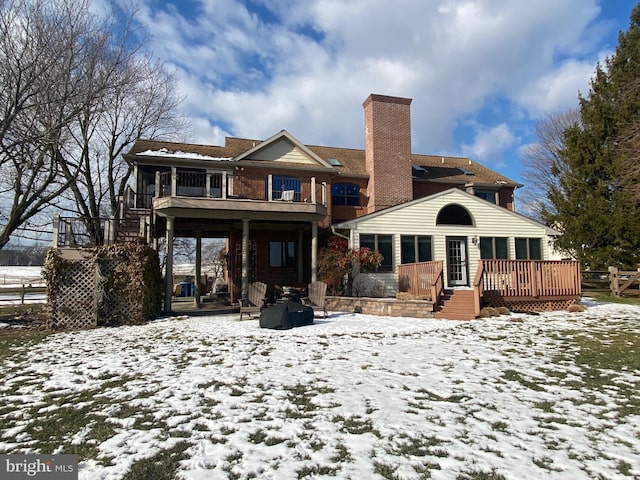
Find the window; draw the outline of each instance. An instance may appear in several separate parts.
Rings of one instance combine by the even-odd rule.
[[[366,247],[373,251],[378,251],[383,257],[382,262],[378,270],[384,272],[389,272],[393,271],[393,258],[392,235],[360,234],[360,247]]]
[[[270,241],[270,252],[269,263],[270,267],[296,267],[295,242],[291,241]]]
[[[497,204],[497,193],[496,191],[488,190],[476,190],[475,192],[475,196],[476,196],[490,202],[490,203]]]
[[[401,264],[410,263],[432,261],[432,238],[429,236],[402,236],[401,237]]]
[[[360,202],[360,190],[358,185],[351,183],[338,183],[332,185],[331,190],[332,200],[332,204],[338,206],[359,206]]]
[[[436,220],[436,224],[441,225],[473,225],[471,217],[468,211],[463,206],[455,204],[444,206],[439,212]]]
[[[541,242],[541,238],[516,238],[515,241],[516,255],[516,259],[542,260]]]
[[[293,201],[300,201],[301,185],[301,180],[295,177],[278,175],[273,175],[272,180],[272,200],[277,200],[282,198],[282,193],[285,191],[294,191]]]
[[[480,251],[481,259],[509,259],[508,255],[507,238],[497,237],[480,237]]]

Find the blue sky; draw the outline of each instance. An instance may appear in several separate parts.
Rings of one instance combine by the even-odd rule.
[[[153,36],[148,48],[177,73],[183,109],[193,124],[189,142],[223,145],[225,135],[265,139],[284,128],[305,144],[364,148],[363,102],[370,92],[412,98],[412,141],[414,153],[466,156],[521,182],[520,153],[532,139],[533,124],[547,114],[577,106],[578,91],[585,92],[596,65],[615,50],[619,30],[626,31],[635,0],[334,0],[177,0],[173,2],[139,0],[139,18]]]

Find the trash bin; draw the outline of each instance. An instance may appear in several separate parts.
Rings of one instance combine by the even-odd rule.
[[[194,285],[192,282],[184,281],[180,283],[181,288],[181,292],[180,296],[183,297],[189,297],[194,295]]]

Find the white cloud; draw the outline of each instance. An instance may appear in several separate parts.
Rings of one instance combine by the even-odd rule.
[[[569,60],[551,72],[535,79],[526,90],[522,91],[516,98],[529,112],[532,116],[537,118],[546,113],[565,110],[577,107],[578,103],[578,93],[588,94],[589,88],[589,81],[595,70],[595,65],[591,63]]]
[[[474,140],[472,144],[466,144],[462,145],[462,151],[464,155],[478,160],[484,163],[490,163],[494,165],[500,165],[502,158],[502,153],[516,144],[518,139],[504,122],[491,128],[478,127],[476,130]]]
[[[466,146],[478,158],[489,158],[491,149],[480,140],[490,131],[496,139],[504,127],[488,127],[573,104],[600,55],[596,48],[603,32],[594,20],[600,11],[596,0],[540,0],[532,3],[515,0],[379,0],[375,2],[332,0],[261,2],[273,13],[266,23],[239,1],[209,1],[193,2],[199,12],[191,19],[170,8],[164,11],[144,9],[144,21],[156,35],[151,48],[183,71],[181,89],[186,96],[185,109],[199,117],[207,116],[213,123],[222,122],[231,135],[265,138],[284,128],[307,143],[355,147],[363,146],[363,114],[361,104],[370,92],[414,98],[412,112],[414,151],[421,153],[461,149],[454,142],[454,130],[463,118],[471,118],[479,127],[477,138]],[[498,95],[508,106],[500,119],[484,120],[479,113]]]

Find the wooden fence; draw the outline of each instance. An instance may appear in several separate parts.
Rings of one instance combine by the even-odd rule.
[[[640,287],[640,266],[637,271],[622,271],[615,267],[609,267],[608,271],[609,275],[610,289],[611,293],[616,296],[621,296],[621,294],[637,285]]]
[[[28,297],[32,294],[46,294],[46,286],[35,286],[22,284],[17,286],[0,286],[0,305],[19,301],[20,304],[33,303],[33,300]],[[40,298],[35,301],[40,302]]]
[[[592,270],[582,271],[581,276],[582,290],[586,292],[608,292],[615,296],[630,295],[640,295],[640,268],[636,271],[622,271],[615,267],[609,267],[609,270]]]

